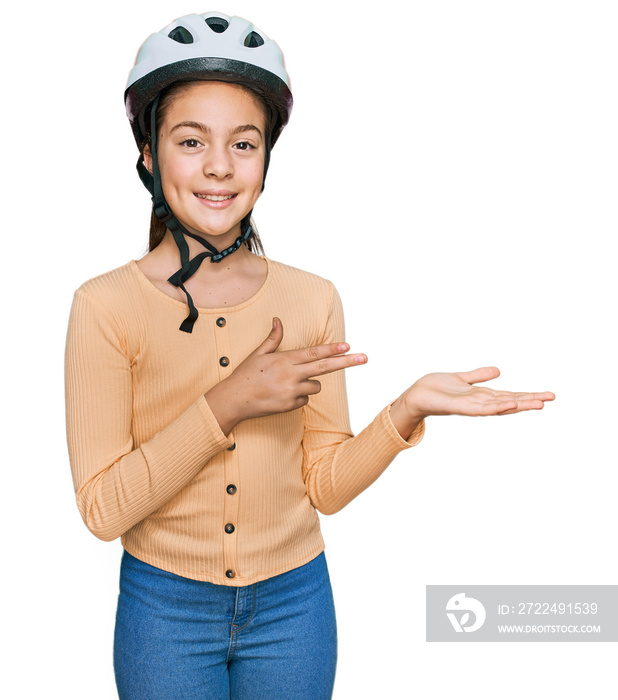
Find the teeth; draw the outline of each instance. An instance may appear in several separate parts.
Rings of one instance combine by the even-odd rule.
[[[233,198],[235,195],[220,196],[210,195],[206,195],[196,194],[197,197],[211,201],[216,201],[214,202],[222,201]]]

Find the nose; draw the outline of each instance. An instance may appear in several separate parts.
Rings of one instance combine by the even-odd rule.
[[[204,174],[208,177],[214,177],[218,179],[222,179],[229,177],[233,174],[233,166],[232,155],[226,146],[217,144],[213,144],[205,153],[204,166]]]

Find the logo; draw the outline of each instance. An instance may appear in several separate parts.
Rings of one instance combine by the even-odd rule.
[[[465,596],[465,593],[460,593],[450,598],[446,606],[446,613],[456,632],[472,632],[477,630],[484,624],[486,617],[485,609],[481,602],[473,598]],[[470,620],[470,611],[474,616],[473,623],[468,625]],[[457,613],[463,613],[457,619]]]

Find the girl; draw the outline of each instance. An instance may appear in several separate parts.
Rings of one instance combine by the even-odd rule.
[[[122,537],[123,553],[114,647],[114,665],[120,698],[276,698],[316,700],[332,697],[336,662],[336,620],[317,511],[334,514],[384,472],[397,453],[421,441],[426,415],[497,415],[541,408],[554,394],[500,392],[473,386],[499,376],[496,368],[424,376],[385,409],[355,438],[350,431],[342,369],[366,363],[366,355],[348,353],[339,298],[331,282],[265,258],[250,216],[262,190],[272,147],[289,118],[292,98],[281,52],[265,34],[241,18],[210,13],[182,17],[144,42],[124,93],[127,111],[140,152],[138,171],[154,200],[148,255],[86,283],[76,292],[69,325],[66,362],[68,440],[78,506],[88,528],[104,541]]]

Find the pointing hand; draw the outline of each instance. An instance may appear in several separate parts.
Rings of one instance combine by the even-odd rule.
[[[348,343],[334,343],[287,351],[277,351],[283,338],[283,327],[279,318],[274,318],[272,329],[267,337],[234,371],[230,376],[218,384],[205,395],[224,433],[230,432],[234,425],[242,420],[291,411],[307,404],[310,396],[320,392],[321,384],[315,377],[367,362],[364,354],[345,354],[349,349]]]

